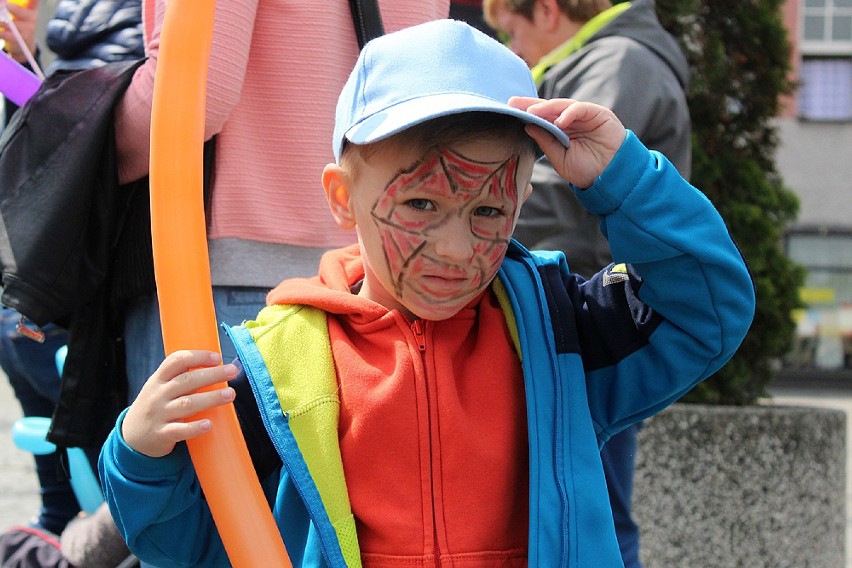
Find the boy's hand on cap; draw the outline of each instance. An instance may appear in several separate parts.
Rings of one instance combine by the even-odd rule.
[[[586,102],[580,102],[569,99],[544,99],[524,97],[513,97],[507,102],[510,106],[526,111],[552,123],[568,135],[571,143],[568,149],[542,128],[532,125],[526,127],[529,134],[539,145],[559,175],[579,188],[588,188],[609,164],[626,137],[626,129],[612,111],[602,106]]]

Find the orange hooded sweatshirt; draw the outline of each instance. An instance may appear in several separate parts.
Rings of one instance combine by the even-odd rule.
[[[285,281],[269,294],[268,304],[307,304],[326,311],[341,400],[339,438],[347,487],[355,519],[364,566],[375,568],[406,566],[454,566],[474,568],[501,566],[526,566],[528,530],[528,446],[522,370],[505,322],[505,317],[491,289],[452,318],[442,321],[410,320],[354,293],[365,275],[357,245],[325,254],[318,277]]]

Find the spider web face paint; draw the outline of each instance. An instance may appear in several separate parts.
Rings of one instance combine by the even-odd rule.
[[[480,162],[448,149],[429,154],[410,168],[402,171],[391,180],[371,211],[381,239],[387,266],[393,279],[394,292],[401,299],[410,291],[431,304],[450,303],[475,296],[488,284],[496,273],[508,247],[518,203],[516,177],[520,157],[516,154],[502,162]],[[435,244],[442,237],[441,230],[456,219],[467,220],[472,254],[463,263],[447,259],[436,253]],[[426,212],[412,208],[409,203],[412,198],[437,203],[435,211]],[[500,209],[500,215],[482,214],[479,208]],[[438,283],[422,276],[446,279]]]

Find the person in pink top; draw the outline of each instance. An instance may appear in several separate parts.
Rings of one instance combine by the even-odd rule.
[[[218,321],[236,324],[255,315],[264,305],[267,291],[283,277],[315,274],[322,252],[354,242],[353,237],[336,226],[323,197],[318,173],[333,157],[330,144],[336,100],[359,51],[348,1],[339,0],[318,2],[235,0],[217,3],[207,81],[206,138],[216,136],[216,149],[208,223],[208,240],[214,299]],[[165,0],[144,0],[143,13],[148,60],[138,70],[114,114],[120,183],[127,183],[148,175],[151,105]],[[125,325],[129,393],[131,401],[164,356],[156,295],[135,300],[128,310]],[[380,0],[379,5],[386,32],[448,16],[449,0]],[[225,361],[233,358],[228,341],[221,339]]]
[[[235,325],[252,318],[264,307],[267,292],[283,278],[315,274],[324,251],[354,242],[353,236],[337,227],[321,190],[321,170],[333,157],[331,141],[337,97],[360,51],[347,0],[301,1],[233,0],[217,2],[207,78],[205,138],[216,137],[211,199],[208,215],[208,243],[216,320]],[[143,22],[148,60],[139,68],[114,113],[119,177],[122,184],[140,179],[148,174],[152,96],[166,0],[143,0]],[[129,402],[133,400],[164,357],[157,298],[154,294],[133,300],[127,308],[124,329]],[[449,15],[449,0],[378,0],[386,33]],[[235,359],[236,351],[220,329],[220,342],[224,361]]]

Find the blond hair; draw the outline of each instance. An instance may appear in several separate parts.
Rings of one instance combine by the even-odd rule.
[[[500,139],[509,141],[519,153],[534,155],[537,145],[526,133],[524,124],[518,119],[504,114],[478,111],[471,111],[432,119],[409,128],[388,138],[365,145],[356,145],[346,142],[341,157],[341,164],[353,165],[349,161],[353,153],[359,155],[362,160],[369,160],[371,156],[381,153],[382,149],[389,144],[413,147],[419,151],[425,151],[430,148],[450,146],[484,138]]]

